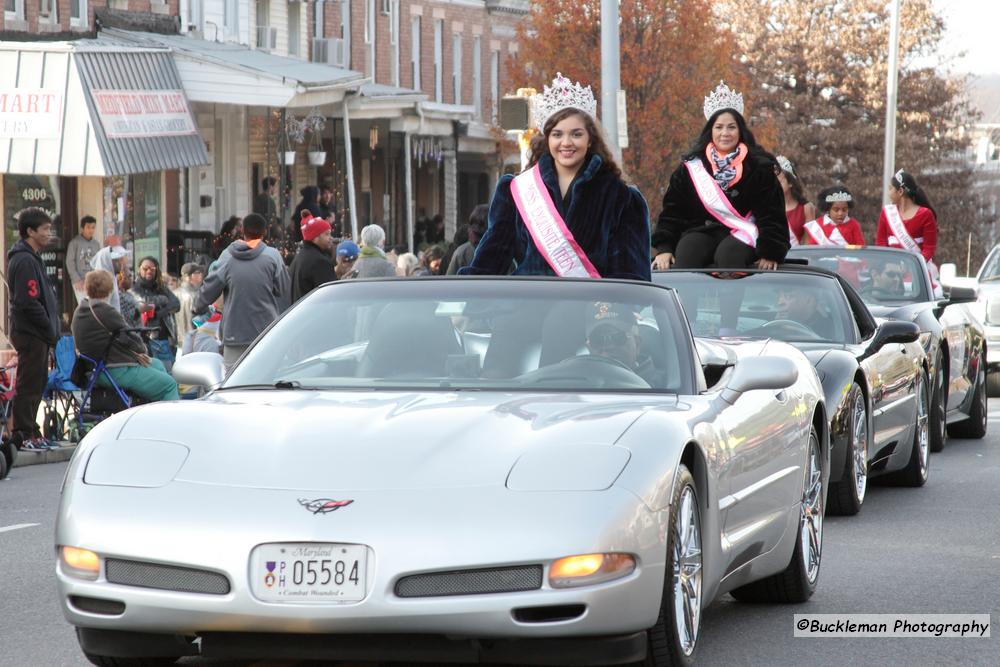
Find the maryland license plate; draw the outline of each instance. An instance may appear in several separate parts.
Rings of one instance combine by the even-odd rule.
[[[251,583],[254,596],[263,601],[280,602],[329,603],[358,602],[366,596],[366,580],[367,546],[352,544],[316,543],[276,543],[260,545],[254,551],[251,558]]]

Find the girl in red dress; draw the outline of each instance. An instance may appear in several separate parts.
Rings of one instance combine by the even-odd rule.
[[[889,196],[892,205],[896,208],[908,235],[916,244],[924,258],[930,263],[936,250],[938,227],[935,212],[927,196],[911,174],[899,169],[892,179]],[[898,238],[898,234],[894,233],[885,209],[882,210],[878,223],[876,245],[892,247],[907,247],[906,240]]]
[[[816,215],[816,208],[804,195],[801,183],[794,172],[793,165],[787,157],[779,155],[776,159],[777,165],[776,174],[783,191],[785,202],[785,212],[790,234],[790,242],[793,247],[801,242],[806,221],[814,219]]]
[[[845,186],[832,186],[819,193],[818,200],[822,216],[806,224],[805,229],[805,242],[813,245],[864,246],[865,242],[861,227],[857,220],[849,216],[855,205],[851,192]]]

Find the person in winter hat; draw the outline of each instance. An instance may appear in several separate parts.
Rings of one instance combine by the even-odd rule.
[[[313,289],[323,284],[338,279],[334,270],[332,230],[330,223],[325,219],[314,216],[307,210],[302,210],[301,215],[301,222],[300,226],[303,242],[290,267],[291,275],[291,302],[295,303]]]

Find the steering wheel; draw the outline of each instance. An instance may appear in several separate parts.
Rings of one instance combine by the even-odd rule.
[[[762,333],[770,333],[774,330],[785,330],[792,334],[802,334],[815,339],[822,339],[813,329],[806,325],[796,321],[787,319],[777,319],[767,322],[759,327],[754,331],[759,331]]]
[[[528,385],[576,382],[594,386],[594,388],[631,389],[650,389],[651,385],[626,365],[617,359],[595,355],[584,355],[568,358],[554,365],[543,367],[515,378],[522,383]]]

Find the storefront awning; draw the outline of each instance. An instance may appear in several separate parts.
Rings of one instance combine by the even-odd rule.
[[[168,48],[172,51],[187,95],[190,101],[251,106],[298,108],[341,103],[347,90],[356,90],[366,79],[360,72],[273,54],[238,44],[217,42],[180,35],[165,35],[113,29],[101,31],[102,39],[114,40],[122,44]]]
[[[149,172],[208,164],[208,157],[191,113],[177,70],[167,49],[125,48],[87,39],[73,42],[0,42],[0,173],[76,176],[104,176]]]

